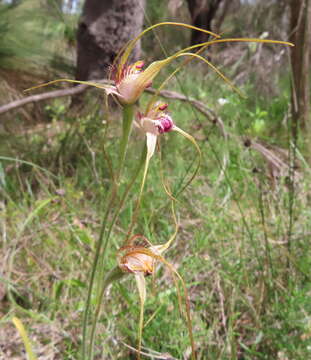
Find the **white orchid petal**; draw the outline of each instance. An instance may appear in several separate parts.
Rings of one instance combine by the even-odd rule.
[[[150,133],[156,136],[159,134],[156,121],[146,117],[143,117],[140,122],[142,130],[146,133]]]
[[[140,315],[139,319],[138,340],[138,359],[140,359],[141,345],[143,328],[144,318],[144,306],[146,298],[146,284],[144,274],[141,272],[135,274],[135,277],[139,293],[140,299]]]
[[[117,85],[117,90],[120,96],[124,101],[124,102],[129,104],[133,103],[137,100],[141,93],[144,89],[141,90],[138,86],[137,81],[138,76],[139,78],[139,74],[131,74],[123,78]]]
[[[111,95],[117,95],[118,97],[122,97],[122,96],[118,91],[116,87],[112,86],[108,87],[107,88],[106,86],[105,91],[108,96]]]
[[[136,272],[138,273],[135,273],[135,277],[139,293],[141,303],[143,304],[145,303],[146,295],[146,289],[145,278],[144,273],[140,272]]]
[[[156,143],[157,139],[157,135],[156,135],[152,133],[148,132],[146,133],[147,143],[147,162],[149,162],[149,161],[153,155],[155,151]]]

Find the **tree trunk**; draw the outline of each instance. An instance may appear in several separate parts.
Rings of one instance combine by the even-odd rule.
[[[143,24],[143,14],[144,0],[86,0],[84,5],[83,12],[79,25],[77,37],[78,44],[77,55],[77,64],[76,79],[81,80],[105,78],[112,63],[115,57],[124,45],[130,40],[134,38],[141,32]],[[136,60],[140,54],[140,44],[139,41],[133,52],[132,60]]]
[[[189,10],[191,17],[191,24],[197,27],[199,27],[207,30],[212,31],[212,22],[215,17],[217,11],[222,1],[223,0],[187,0]],[[191,36],[191,45],[192,45],[208,41],[209,36],[199,31],[193,30]]]
[[[222,8],[220,11],[220,15],[218,15],[213,28],[213,31],[217,33],[217,34],[220,33],[221,26],[229,9],[232,4],[233,6],[233,1],[231,0],[225,0],[223,4]]]
[[[292,104],[293,130],[295,137],[299,126],[304,129],[307,128],[311,131],[310,113],[310,100],[309,96],[310,90],[309,82],[310,76],[310,65],[311,19],[311,0],[290,0],[291,16],[291,34],[290,39],[295,45],[295,47],[291,48],[291,60],[293,76],[292,93]]]

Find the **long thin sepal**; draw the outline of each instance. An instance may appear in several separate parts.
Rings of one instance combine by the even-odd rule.
[[[151,26],[141,32],[136,38],[131,41],[130,41],[123,54],[121,57],[120,63],[121,67],[125,64],[129,56],[136,44],[138,40],[142,38],[146,33],[156,28],[161,26],[168,25],[177,26],[199,31],[207,34],[219,39],[219,35],[216,34],[207,30],[196,27],[188,24],[175,22],[162,22]]]
[[[143,273],[140,272],[135,274],[135,277],[139,293],[140,301],[140,315],[139,319],[138,338],[138,349],[137,360],[140,360],[141,358],[140,354],[141,350],[142,336],[143,329],[144,313],[144,306],[146,298],[146,287],[145,278]]]
[[[179,227],[179,225],[177,221],[175,210],[175,205],[173,201],[172,200],[171,207],[172,211],[172,215],[174,222],[175,226],[175,230],[174,232],[168,241],[164,244],[160,246],[159,246],[158,250],[159,248],[160,253],[162,253],[169,248],[172,243],[175,239],[177,235]]]
[[[177,58],[181,56],[187,56],[200,59],[213,69],[233,90],[237,92],[240,96],[245,97],[245,96],[219,69],[206,59],[198,54],[204,51],[207,47],[216,43],[237,42],[250,42],[265,43],[278,44],[290,46],[294,46],[294,44],[285,41],[271,40],[267,39],[245,38],[230,38],[226,39],[217,39],[213,40],[203,43],[193,45],[185,48],[177,52],[164,60],[168,63]],[[147,107],[147,112],[151,107],[154,102],[160,91],[173,76],[185,66],[187,63],[187,62],[177,67],[162,83],[150,100]],[[195,53],[189,53],[188,51],[196,49],[197,48],[201,48]]]
[[[191,359],[194,360],[196,359],[196,353],[194,340],[193,335],[191,317],[190,308],[190,304],[189,295],[184,280],[174,267],[159,254],[157,254],[152,251],[148,249],[142,248],[134,250],[133,249],[133,254],[138,253],[145,254],[161,262],[166,265],[173,274],[175,274],[180,281],[182,285],[184,291],[185,297],[186,312],[187,322],[187,328],[188,328],[191,345],[192,350]],[[128,256],[132,254],[128,253]]]
[[[179,200],[173,196],[172,192],[168,183],[165,183],[164,175],[163,170],[163,166],[162,155],[161,148],[159,152],[160,156],[159,155],[160,163],[160,174],[162,185],[164,189],[165,192],[170,199],[174,202],[179,202]]]
[[[134,211],[127,235],[127,241],[130,237],[137,218],[144,187],[146,180],[149,167],[150,160],[154,153],[156,145],[157,137],[157,136],[151,133],[146,133],[147,147],[147,151],[144,169],[143,176],[142,180],[138,197]]]
[[[236,87],[235,86],[221,71],[206,59],[203,57],[197,54],[193,53],[181,53],[183,54],[179,54],[178,57],[183,56],[188,56],[196,58],[204,62],[216,72],[232,89],[237,92],[240,96],[245,98],[245,95]]]
[[[87,81],[83,81],[67,79],[55,79],[57,80],[50,81],[24,90],[24,92],[26,92],[39,88],[51,85],[56,83],[63,82],[67,82],[71,83],[82,84],[91,86],[102,89],[106,90],[109,86],[102,85],[100,84]]]
[[[250,42],[265,43],[278,44],[290,46],[295,46],[293,43],[285,41],[275,40],[268,39],[248,38],[223,38],[225,39],[220,39],[212,40],[206,43],[208,46],[217,43],[236,42]]]
[[[173,130],[179,133],[190,141],[195,147],[197,151],[199,156],[198,159],[198,163],[196,168],[194,172],[191,177],[183,187],[178,193],[182,193],[191,183],[195,177],[201,165],[202,155],[201,151],[197,143],[193,137],[178,127],[174,125]]]

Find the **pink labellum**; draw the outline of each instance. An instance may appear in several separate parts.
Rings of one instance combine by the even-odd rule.
[[[146,134],[147,146],[147,156],[148,162],[154,153],[156,145],[157,137],[161,134],[174,130],[174,124],[172,118],[165,111],[169,105],[165,103],[155,103],[152,107],[147,113],[143,114],[139,112],[136,117],[136,123],[139,128]]]
[[[168,115],[165,111],[169,105],[165,103],[155,103],[152,107],[148,112],[144,114],[140,113],[137,114],[138,126],[146,133],[151,133],[157,135],[173,130],[174,124],[172,119],[170,115]]]
[[[174,124],[172,118],[168,115],[164,115],[166,116],[163,116],[159,119],[157,121],[157,127],[160,134],[171,131],[173,128]]]

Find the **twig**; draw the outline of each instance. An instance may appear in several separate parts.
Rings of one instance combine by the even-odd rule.
[[[87,85],[78,85],[78,86],[67,89],[58,90],[30,96],[11,102],[0,107],[0,114],[16,109],[25,105],[29,103],[38,102],[45,100],[59,97],[70,96],[80,93],[85,91],[88,87]]]
[[[227,319],[225,313],[225,304],[224,306],[225,300],[224,296],[220,283],[220,277],[218,273],[217,272],[216,285],[216,286],[219,298],[220,303],[221,315],[221,319],[222,325],[224,329],[225,331],[226,329]]]
[[[169,360],[178,360],[174,358],[169,354],[162,354],[152,350],[151,353],[149,353],[141,351],[141,354],[145,356],[150,357],[154,359]],[[124,346],[135,352],[138,352],[138,350],[127,344],[122,341],[120,341]]]
[[[159,92],[156,90],[152,88],[146,88],[145,91],[153,94],[158,93],[159,96],[166,98],[174,99],[177,100],[190,103],[192,105],[200,112],[212,122],[217,124],[221,131],[223,136],[227,139],[227,133],[226,133],[224,125],[221,119],[213,110],[209,108],[202,102],[197,100],[191,99],[179,93],[171,91],[165,90],[163,90]]]
[[[90,88],[89,85],[82,84],[70,88],[52,91],[41,94],[33,95],[11,102],[0,107],[0,114],[16,109],[23,106],[27,104],[60,97],[71,96],[81,93]],[[181,101],[190,103],[210,121],[218,125],[222,133],[225,138],[227,137],[222,120],[218,117],[214,111],[209,108],[203,103],[197,100],[187,98],[187,97],[179,93],[167,90],[163,90],[158,93],[158,95],[165,98],[174,99]],[[110,80],[105,79],[103,80],[90,80],[90,82],[95,82],[103,84],[111,84]],[[148,88],[144,91],[153,94],[157,93],[157,90],[152,88]]]

